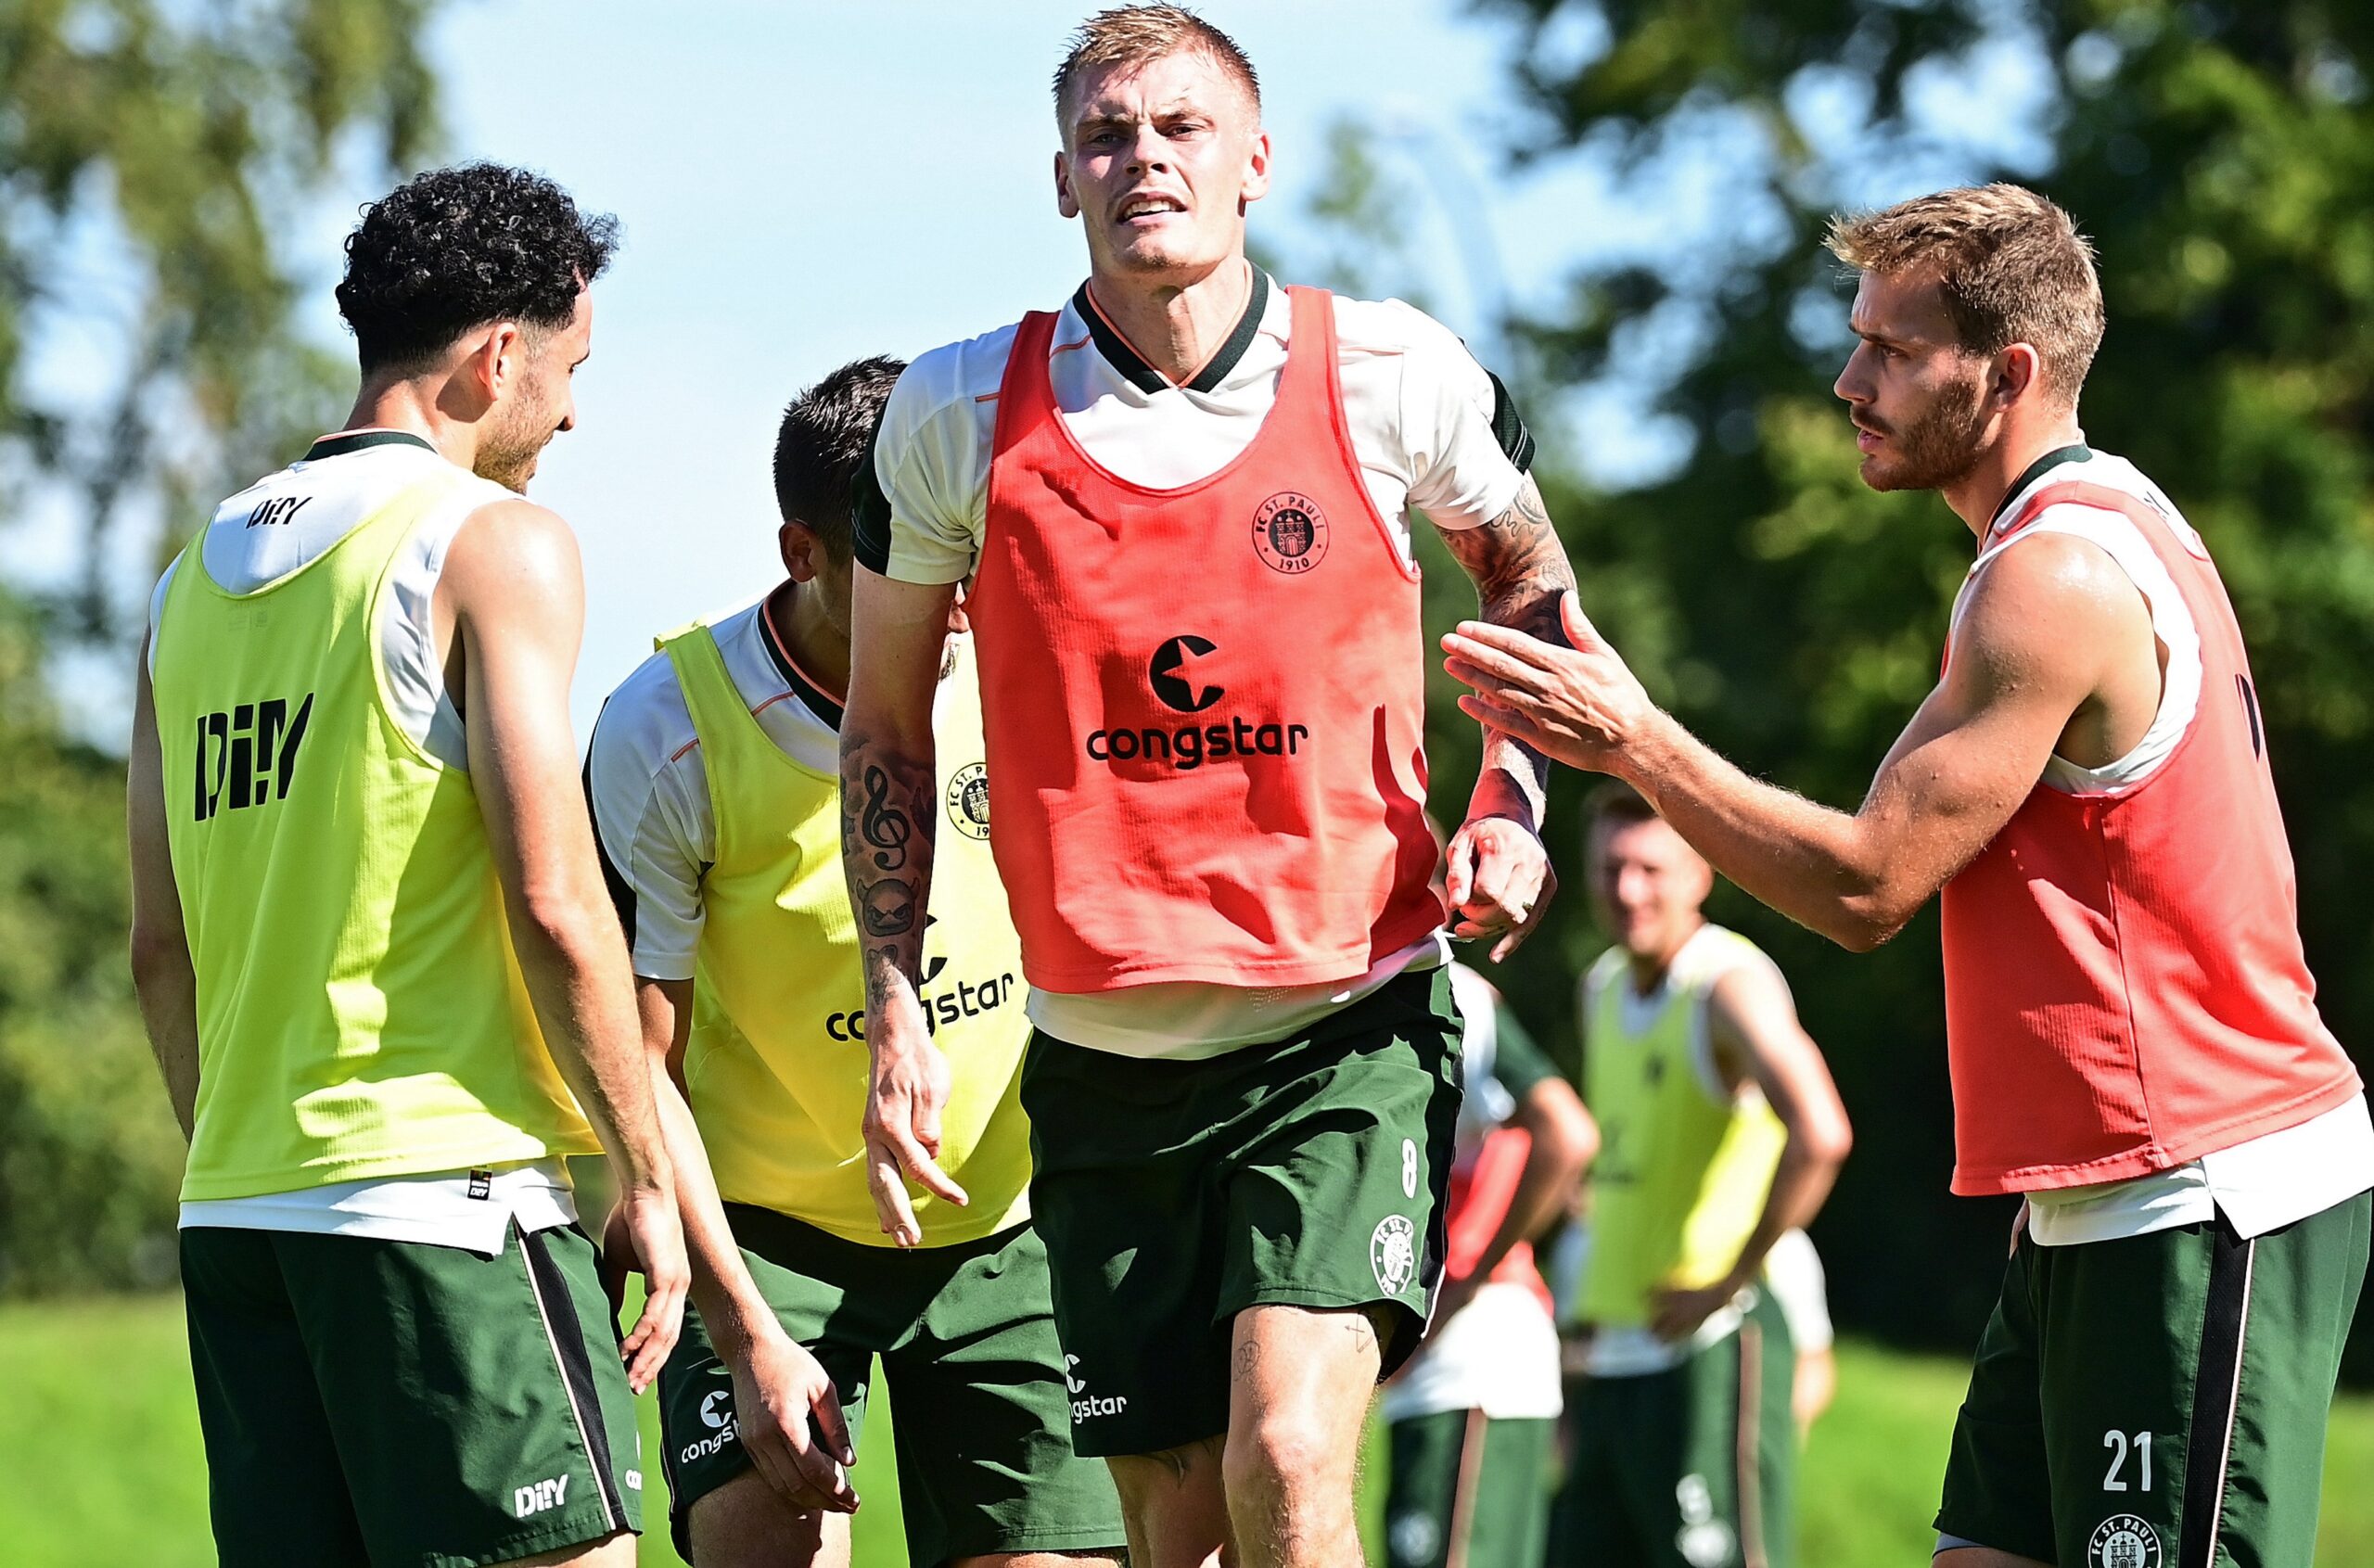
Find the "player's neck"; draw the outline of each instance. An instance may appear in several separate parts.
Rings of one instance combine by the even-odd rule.
[[[1229,257],[1200,276],[1182,283],[1174,275],[1141,277],[1106,272],[1093,273],[1087,287],[1091,304],[1149,365],[1175,386],[1191,383],[1233,335],[1252,297],[1253,268],[1242,253]]]
[[[1706,924],[1703,916],[1695,916],[1670,942],[1653,953],[1628,952],[1627,956],[1636,994],[1645,997],[1659,988],[1678,954]]]
[[[785,657],[810,683],[836,701],[845,701],[849,684],[850,655],[848,634],[826,617],[820,595],[787,579],[770,593],[763,609],[769,628]]]
[[[479,444],[478,423],[455,419],[440,410],[438,386],[429,379],[365,379],[342,430],[378,428],[404,431],[428,440],[449,462],[466,469],[474,469]]]
[[[1961,479],[1940,488],[1941,496],[1982,542],[2002,504],[2023,474],[2040,458],[2061,448],[2083,443],[2084,437],[2074,410],[2028,422],[2008,431],[1985,452],[1972,470]]]

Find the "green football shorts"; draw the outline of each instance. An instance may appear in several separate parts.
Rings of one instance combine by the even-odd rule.
[[[1388,1429],[1390,1460],[1385,1524],[1388,1568],[1445,1568],[1455,1562],[1466,1568],[1541,1568],[1546,1547],[1550,1474],[1556,1423],[1551,1418],[1490,1420],[1480,1409],[1441,1411],[1393,1422]]]
[[[1605,1568],[1789,1568],[1795,1560],[1794,1486],[1798,1443],[1792,1406],[1795,1357],[1784,1317],[1770,1292],[1759,1288],[1740,1330],[1663,1371],[1569,1381],[1564,1418],[1571,1441],[1568,1467],[1552,1506],[1550,1562]]]
[[[1452,1160],[1461,1026],[1446,968],[1401,975],[1295,1037],[1197,1061],[1149,1060],[1089,1050],[1035,1034],[1023,1068],[1022,1102],[1033,1123],[1032,1205],[1052,1261],[1055,1314],[1073,1374],[1072,1434],[1080,1453],[1105,1456],[1153,1453],[1225,1432],[1228,1423],[1231,1333],[1236,1314],[1258,1304],[1338,1309],[1384,1305],[1399,1323],[1386,1337],[1386,1372],[1414,1350],[1441,1268],[1443,1192]]]
[[[1070,1441],[1065,1367],[1051,1312],[1045,1248],[1028,1223],[972,1242],[911,1250],[850,1242],[772,1210],[729,1203],[725,1211],[747,1264],[786,1332],[814,1354],[835,1383],[853,1444],[860,1440],[873,1359],[879,1355],[898,1408],[894,1434],[909,1561],[920,1568],[973,1555],[1117,1549],[1125,1539],[1115,1489],[1104,1464],[1075,1456]],[[690,1560],[690,1516],[698,1500],[751,1467],[736,1435],[732,1379],[694,1312],[687,1312],[684,1331],[658,1382],[675,1544]]]
[[[2224,1219],[2101,1243],[2039,1248],[2023,1229],[2008,1266],[2000,1298],[1980,1341],[1969,1391],[1955,1429],[1936,1525],[1944,1544],[1972,1543],[2074,1568],[2197,1568],[2308,1563],[2314,1552],[2327,1422],[2342,1346],[2367,1271],[2373,1194],[2362,1193],[2293,1225],[2243,1241]]]
[[[573,1226],[511,1234],[495,1258],[454,1247],[347,1236],[214,1228],[184,1229],[179,1243],[197,1393],[209,1465],[213,1533],[224,1565],[362,1563],[465,1568],[584,1545],[642,1523],[636,1417],[591,1242]]]

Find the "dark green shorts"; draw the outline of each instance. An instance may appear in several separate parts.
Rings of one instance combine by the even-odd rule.
[[[1385,1535],[1389,1568],[1444,1568],[1454,1561],[1469,1568],[1539,1568],[1544,1560],[1550,1492],[1548,1469],[1557,1424],[1552,1419],[1489,1420],[1479,1410],[1456,1410],[1414,1417],[1392,1423]]]
[[[813,1353],[836,1383],[853,1444],[860,1438],[873,1359],[879,1355],[898,1408],[894,1434],[909,1560],[919,1568],[974,1555],[1117,1548],[1125,1542],[1116,1493],[1104,1465],[1077,1457],[1071,1449],[1064,1362],[1051,1313],[1045,1249],[1027,1223],[974,1242],[909,1251],[847,1241],[771,1210],[728,1204],[727,1217],[757,1283],[788,1334]],[[684,1333],[660,1375],[659,1397],[676,1546],[689,1561],[689,1518],[696,1502],[750,1467],[735,1433],[732,1382],[695,1313],[687,1313]]]
[[[1297,1037],[1198,1061],[1145,1060],[1079,1048],[1037,1033],[1025,1062],[1021,1099],[1033,1122],[1033,1207],[1053,1264],[1055,1313],[1074,1371],[1073,1437],[1082,1454],[1124,1455],[1161,1451],[1227,1430],[1230,1345],[1234,1316],[1257,1304],[1349,1309],[1385,1303],[1402,1322],[1386,1342],[1388,1372],[1413,1350],[1441,1268],[1443,1190],[1452,1160],[1461,1026],[1446,969],[1399,976]]]
[[[1568,1469],[1553,1503],[1550,1562],[1605,1568],[1790,1568],[1795,1558],[1794,1485],[1798,1443],[1792,1407],[1795,1358],[1783,1316],[1768,1292],[1760,1291],[1739,1331],[1665,1371],[1632,1376],[1578,1379],[1567,1384]]]
[[[2364,1282],[2374,1196],[2365,1192],[2296,1224],[2242,1242],[2222,1219],[2111,1242],[2040,1248],[2023,1231],[2014,1247],[1998,1303],[1979,1344],[1970,1388],[1954,1433],[1937,1526],[1942,1536],[2077,1568],[2204,1568],[2208,1564],[2307,1564],[2314,1550],[2327,1422],[2342,1346]]]
[[[267,1564],[477,1565],[586,1544],[642,1523],[637,1421],[590,1240],[570,1226],[510,1236],[494,1259],[457,1248],[357,1237],[210,1228],[182,1230],[180,1251],[197,1391],[209,1464],[213,1532],[225,1568]]]

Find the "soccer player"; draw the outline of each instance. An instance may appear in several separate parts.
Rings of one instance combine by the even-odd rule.
[[[1888,938],[1942,888],[1946,1033],[1956,1110],[1956,1192],[2025,1194],[2021,1230],[1957,1428],[1939,1516],[1939,1568],[2307,1562],[2313,1549],[2327,1411],[2368,1259],[2374,1135],[2359,1077],[2318,1015],[2296,927],[2292,870],[2244,644],[2204,542],[2150,478],[2084,440],[2077,401],[2104,319],[2090,249],[2065,212],[2030,191],[2001,185],[1938,193],[1832,226],[1831,248],[1861,274],[1851,323],[1860,341],[1838,379],[1873,489],[1936,489],[1979,544],[1949,626],[1946,669],[1850,815],[1750,779],[1662,714],[1570,603],[1573,650],[1465,626],[1450,644],[1473,708],[1572,762],[1627,778],[1722,872],[1780,911],[1859,951]]]
[[[773,460],[785,579],[752,605],[671,635],[611,696],[595,729],[587,777],[611,886],[631,937],[646,1048],[672,1078],[659,1091],[678,1171],[714,1171],[714,1187],[683,1204],[696,1275],[718,1280],[718,1301],[702,1300],[659,1381],[665,1449],[678,1548],[703,1568],[803,1568],[849,1562],[848,1487],[810,1485],[801,1471],[811,1409],[827,1454],[845,1452],[862,1418],[875,1355],[897,1397],[899,1468],[910,1562],[1048,1568],[1087,1558],[1108,1563],[1122,1539],[1117,1503],[1104,1467],[1071,1451],[1066,1372],[1052,1316],[1045,1250],[1028,1222],[1028,1129],[1016,1098],[1027,1039],[1016,939],[988,847],[979,703],[970,637],[949,636],[932,699],[944,842],[920,1000],[952,1074],[942,1119],[942,1159],[974,1204],[917,1203],[920,1246],[895,1247],[870,1199],[862,1141],[868,1026],[856,930],[838,857],[837,731],[849,663],[850,491],[901,364],[877,357],[838,368],[794,401],[783,418]]]
[[[1087,237],[1091,277],[1064,308],[918,358],[889,400],[875,457],[882,504],[859,516],[852,685],[842,737],[845,857],[865,948],[873,1077],[865,1126],[878,1205],[902,1242],[916,1239],[907,1181],[953,1204],[963,1192],[938,1167],[947,1072],[918,1001],[936,843],[948,840],[929,717],[946,607],[965,577],[981,670],[992,847],[1019,933],[1034,1035],[1022,1091],[1033,1126],[1033,1208],[1049,1251],[1079,1451],[1111,1460],[1139,1568],[1200,1562],[1227,1548],[1250,1565],[1355,1562],[1352,1477],[1371,1384],[1413,1347],[1439,1261],[1439,1193],[1450,1163],[1458,1039],[1423,813],[1423,673],[1412,519],[1421,507],[1478,584],[1487,616],[1549,635],[1570,570],[1525,468],[1530,440],[1494,381],[1445,329],[1410,309],[1279,288],[1244,257],[1244,210],[1268,190],[1270,152],[1252,66],[1225,34],[1175,6],[1107,10],[1084,24],[1058,73],[1054,198]],[[1448,857],[1456,932],[1512,947],[1538,918],[1548,888],[1536,758],[1487,736],[1478,784]]]
[[[1394,1568],[1540,1568],[1546,1542],[1549,1462],[1560,1405],[1558,1335],[1549,1291],[1536,1265],[1531,1241],[1562,1213],[1596,1145],[1597,1132],[1571,1086],[1558,1075],[1488,980],[1463,963],[1453,964],[1450,976],[1464,1027],[1461,1049],[1462,1098],[1449,1194],[1447,1258],[1434,1321],[1417,1353],[1385,1389],[1380,1412],[1389,1427],[1390,1464],[1385,1510],[1387,1557]]]
[[[687,1284],[683,1240],[626,968],[579,790],[567,703],[583,618],[576,542],[561,517],[522,498],[543,446],[572,425],[571,375],[590,351],[590,286],[612,255],[616,228],[537,175],[484,164],[425,173],[364,210],[336,298],[356,338],[362,385],[346,427],[223,504],[158,585],[140,676],[129,777],[135,981],[147,1026],[190,1150],[181,1196],[181,1263],[218,1549],[224,1563],[472,1562],[631,1564],[642,1487],[632,1396],[670,1352]],[[607,1151],[628,1237],[651,1281],[644,1314],[620,1350],[562,1160]]]
[[[1711,869],[1630,787],[1611,782],[1593,796],[1587,839],[1589,886],[1598,917],[1616,941],[1584,975],[1580,994],[1584,1102],[1600,1125],[1602,1144],[1592,1170],[1591,1243],[1578,1310],[1589,1335],[1584,1370],[1568,1400],[1569,1462],[1553,1511],[1551,1561],[1646,1568],[1783,1568],[1794,1559],[1793,1357],[1786,1320],[1761,1276],[1770,1249],[1818,1213],[1851,1143],[1847,1118],[1819,1050],[1801,1026],[1779,969],[1745,937],[1706,922],[1701,908],[1713,888]]]

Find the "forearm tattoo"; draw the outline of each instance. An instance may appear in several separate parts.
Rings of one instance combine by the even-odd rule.
[[[846,879],[862,944],[869,1006],[878,1008],[893,975],[914,976],[920,972],[922,935],[934,847],[933,791],[929,767],[861,735],[845,735],[842,752],[841,848]]]
[[[1566,644],[1560,608],[1561,596],[1575,587],[1575,575],[1534,479],[1528,474],[1510,508],[1482,526],[1442,533],[1446,545],[1477,586],[1482,618],[1562,646]],[[1525,758],[1538,782],[1547,777],[1547,760],[1531,747],[1512,741],[1507,743]]]

